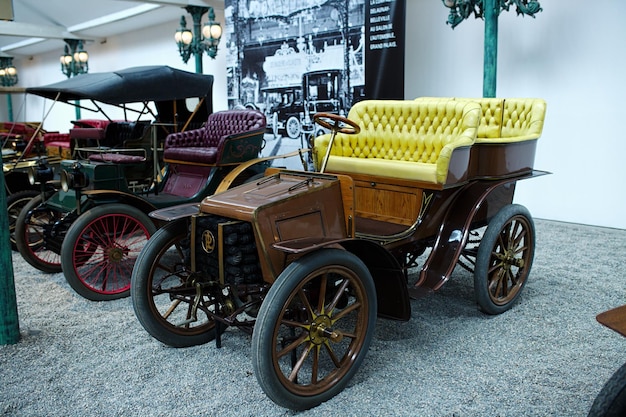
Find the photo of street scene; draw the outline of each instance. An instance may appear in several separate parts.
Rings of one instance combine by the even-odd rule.
[[[225,0],[225,34],[223,39],[227,55],[228,99],[229,108],[253,108],[262,111],[267,117],[266,145],[263,151],[264,156],[282,154],[307,147],[310,137],[322,134],[324,130],[313,122],[313,114],[323,112],[345,115],[354,103],[366,97],[366,19],[371,11],[371,2],[375,0]],[[374,18],[384,22],[379,28],[393,28],[388,6],[374,9],[380,16]],[[296,165],[287,167],[299,169],[303,168],[295,158]]]

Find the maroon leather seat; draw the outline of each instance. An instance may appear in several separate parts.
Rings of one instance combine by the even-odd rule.
[[[217,165],[241,162],[257,157],[260,152],[266,125],[265,116],[261,112],[254,110],[227,110],[210,114],[204,127],[183,132],[174,133],[167,136],[164,149],[164,161],[171,162],[207,165]]]

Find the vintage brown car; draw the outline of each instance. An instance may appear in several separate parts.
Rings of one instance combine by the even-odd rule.
[[[426,97],[413,100],[364,100],[352,106],[347,119],[333,114],[316,114],[315,120],[333,133],[315,138],[312,149],[315,171],[268,169],[264,177],[206,198],[200,203],[152,212],[153,217],[171,222],[154,235],[138,257],[131,280],[131,295],[138,320],[153,337],[170,346],[183,347],[215,340],[219,347],[224,329],[233,325],[252,333],[252,363],[263,391],[277,404],[295,410],[312,408],[340,392],[357,370],[368,350],[377,317],[399,320],[410,319],[410,298],[437,291],[449,278],[457,262],[474,272],[475,294],[480,309],[489,314],[499,314],[513,307],[529,277],[535,249],[535,226],[527,208],[513,203],[516,182],[547,173],[533,169],[536,145],[542,131],[546,107],[542,99],[471,99]],[[419,267],[416,284],[408,285],[409,269]],[[417,260],[423,253],[426,258],[421,266]]]

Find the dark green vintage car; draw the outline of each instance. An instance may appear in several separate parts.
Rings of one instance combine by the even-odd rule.
[[[17,248],[25,260],[39,270],[52,273],[62,270],[71,287],[84,297],[94,300],[108,300],[129,295],[131,271],[138,253],[160,224],[146,215],[156,209],[186,203],[198,203],[216,190],[224,178],[243,162],[257,158],[262,147],[266,122],[263,114],[253,110],[212,111],[212,76],[190,73],[164,66],[131,68],[109,73],[86,74],[48,86],[28,89],[29,93],[72,104],[77,100],[90,103],[102,110],[101,102],[123,108],[125,114],[133,114],[124,120],[113,120],[108,117],[98,127],[88,126],[70,129],[72,159],[62,161],[60,165],[60,188],[55,191],[46,190],[29,202],[17,218],[15,235]],[[261,168],[252,166],[240,171],[236,180],[228,179],[233,184],[259,173]],[[37,167],[31,171],[32,183],[41,182],[46,167]],[[192,100],[196,106],[187,108]]]

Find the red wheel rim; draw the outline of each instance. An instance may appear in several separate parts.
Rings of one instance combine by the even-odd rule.
[[[72,257],[74,272],[81,283],[91,291],[101,294],[118,294],[129,290],[132,271],[136,260],[140,252],[150,237],[150,232],[141,222],[129,215],[123,214],[110,214],[95,219],[85,227],[81,236],[74,245]]]

